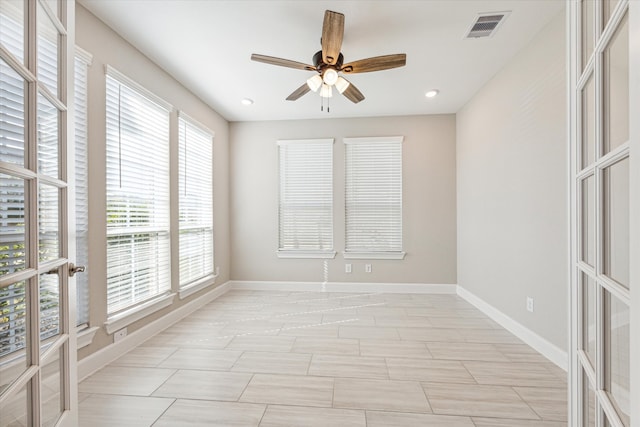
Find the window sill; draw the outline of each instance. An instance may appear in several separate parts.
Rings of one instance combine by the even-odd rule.
[[[333,259],[336,255],[336,251],[305,251],[279,250],[277,253],[278,258],[291,259]]]
[[[386,260],[403,260],[407,252],[343,252],[343,259],[375,259]]]
[[[134,307],[126,311],[110,317],[105,323],[105,328],[108,334],[111,334],[151,314],[171,305],[176,295],[175,293],[171,293],[156,298]]]
[[[98,327],[83,327],[77,330],[77,348],[79,349],[87,346],[91,344],[96,334],[99,329]]]
[[[181,300],[201,290],[213,285],[215,283],[215,279],[218,275],[210,275],[191,284],[179,290],[179,299]]]

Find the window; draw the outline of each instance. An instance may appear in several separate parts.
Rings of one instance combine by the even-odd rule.
[[[91,62],[91,55],[76,47],[75,70],[75,96],[74,100],[75,110],[75,180],[76,188],[75,192],[76,200],[75,204],[76,212],[76,265],[88,266],[88,157],[88,112],[87,69]],[[77,325],[84,325],[89,323],[89,296],[88,273],[76,275],[77,299]]]
[[[323,139],[319,140],[290,140],[278,141],[280,185],[279,194],[279,247],[278,256],[283,257],[310,258],[333,258],[335,254],[333,247],[333,213],[332,198],[333,172],[332,168],[333,150],[333,139]]]
[[[403,137],[380,137],[376,138],[345,138],[346,156],[345,198],[346,228],[345,258],[368,258],[401,259],[405,256],[402,250],[402,145]]]
[[[111,315],[166,293],[170,290],[169,175],[169,115],[171,107],[108,66],[106,89],[106,133],[107,159],[106,163],[107,239],[107,312]]]
[[[213,274],[214,270],[213,212],[213,161],[213,135],[183,114],[180,114],[179,121],[179,256],[180,288],[185,287]]]

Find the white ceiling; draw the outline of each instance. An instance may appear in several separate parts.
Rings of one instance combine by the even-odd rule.
[[[203,100],[229,121],[245,121],[455,113],[564,7],[564,0],[461,0],[367,1],[363,0],[317,1],[250,0],[238,1],[203,0],[79,0],[83,5]],[[345,13],[345,27],[342,51],[347,62],[372,56],[399,53],[407,53],[407,66],[398,69],[350,75],[349,79],[367,98],[357,105],[339,95],[331,97],[331,112],[320,112],[320,96],[312,92],[293,102],[284,99],[314,73],[250,61],[251,53],[258,53],[311,64],[313,54],[319,50],[323,16],[326,9]],[[482,39],[464,39],[465,35],[479,12],[512,12],[493,37]],[[425,91],[438,88],[440,95],[432,99],[424,98]],[[251,98],[256,102],[248,107],[241,104],[242,98]]]

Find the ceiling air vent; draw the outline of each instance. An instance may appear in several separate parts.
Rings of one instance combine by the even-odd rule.
[[[493,36],[498,28],[506,19],[509,12],[497,12],[493,13],[480,14],[472,25],[465,38],[481,38]]]

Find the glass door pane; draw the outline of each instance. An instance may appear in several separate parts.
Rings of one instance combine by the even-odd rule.
[[[608,153],[629,140],[629,40],[628,17],[626,15],[604,52],[604,65],[603,69],[604,77],[604,154]]]
[[[26,264],[25,207],[25,182],[23,179],[0,173],[0,276],[17,272],[23,270]]]
[[[2,0],[0,3],[0,43],[13,55],[21,62],[24,63],[24,13],[25,7],[24,0]]]
[[[630,425],[630,326],[630,314],[629,307],[607,291],[605,293],[606,321],[605,336],[606,345],[605,366],[605,388],[625,426]]]
[[[582,297],[582,348],[586,353],[591,363],[592,367],[594,367],[596,362],[596,285],[594,280],[584,273],[581,273]]]
[[[59,242],[59,193],[58,188],[41,183],[39,191],[38,220],[39,218],[39,257],[41,262],[59,259],[59,251],[60,247]]]
[[[582,44],[582,70],[585,67],[593,51],[594,45],[595,24],[594,17],[594,10],[595,0],[582,0],[581,5],[581,26],[582,32],[581,36]]]
[[[38,2],[37,16],[38,46],[38,73],[39,81],[45,84],[54,96],[58,96],[58,46],[59,34],[57,29],[52,21]]]
[[[53,272],[41,275],[39,279],[40,309],[40,332],[41,346],[43,346],[47,340],[60,334],[60,278],[56,269],[54,274]]]
[[[582,394],[583,402],[582,404],[583,408],[583,425],[586,427],[595,427],[596,421],[596,403],[595,392],[593,387],[590,382],[588,377],[585,372],[581,369],[582,374],[583,396]]]
[[[630,270],[630,253],[629,180],[629,158],[626,158],[604,169],[603,178],[604,213],[603,221],[604,241],[604,259],[603,272],[608,276],[626,288],[630,286],[629,274]]]
[[[24,167],[25,159],[25,136],[24,132],[25,124],[24,112],[25,80],[4,61],[0,59],[0,158],[2,161],[19,165]]]
[[[10,427],[14,426],[19,427],[28,426],[28,409],[27,402],[28,384],[23,387],[16,393],[0,402],[0,425]]]
[[[63,363],[63,347],[56,350],[49,360],[44,363],[41,372],[41,406],[42,410],[41,417],[43,427],[53,427],[60,417],[64,406],[62,387],[63,387],[62,375]]]
[[[25,293],[25,282],[18,282],[0,289],[0,394],[14,382],[18,377],[24,373],[28,366],[26,359],[25,347],[27,332],[26,306]]]
[[[54,178],[58,178],[58,155],[59,151],[58,136],[58,124],[59,113],[56,107],[42,95],[38,94],[38,116],[37,118],[38,124],[37,128],[38,132],[38,172]]]
[[[581,260],[591,266],[595,266],[595,182],[595,177],[592,175],[582,180],[580,189],[581,209],[581,237]]]
[[[582,130],[581,159],[581,168],[585,168],[593,163],[595,159],[595,143],[596,139],[595,122],[595,86],[593,74],[586,83],[581,93],[582,106],[581,110]]]

